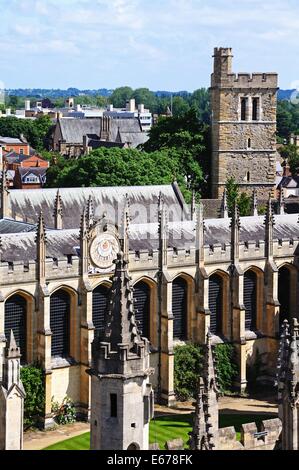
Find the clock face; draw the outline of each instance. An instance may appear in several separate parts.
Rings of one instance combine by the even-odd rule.
[[[116,238],[112,234],[103,233],[95,238],[91,244],[90,253],[91,258],[94,264],[98,267],[102,269],[107,269],[113,266],[113,262],[117,257],[117,255],[120,250],[119,244]]]

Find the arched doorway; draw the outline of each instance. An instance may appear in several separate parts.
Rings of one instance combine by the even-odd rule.
[[[210,321],[210,330],[212,334],[217,335],[222,334],[223,330],[222,324],[223,314],[223,281],[222,277],[217,274],[213,274],[209,279],[209,309],[211,314]]]
[[[16,294],[11,297],[5,302],[5,315],[4,322],[5,336],[7,341],[9,341],[10,335],[11,330],[13,330],[16,342],[20,350],[22,357],[22,362],[26,362],[27,350],[27,301],[22,295]]]
[[[70,316],[71,298],[69,293],[62,288],[51,295],[50,302],[50,327],[52,332],[51,349],[51,353],[52,357],[66,357],[70,355]]]
[[[151,290],[149,285],[145,281],[141,281],[134,285],[134,296],[135,304],[134,302],[136,320],[138,321],[138,328],[141,332],[142,336],[150,340],[150,316],[151,294]]]
[[[105,329],[105,315],[107,310],[110,290],[107,286],[102,284],[95,288],[92,295],[92,318],[93,324],[95,328],[95,336],[100,336],[104,333]]]
[[[244,275],[244,294],[245,316],[245,329],[252,331],[256,329],[257,319],[257,276],[255,272],[249,269]]]
[[[140,446],[139,445],[135,443],[131,443],[128,447],[127,450],[130,451],[136,451],[140,450]]]
[[[181,277],[174,279],[172,286],[172,301],[173,323],[173,337],[177,339],[183,340],[187,339],[187,302],[188,286],[186,281]]]
[[[283,267],[279,269],[278,278],[278,298],[280,305],[280,309],[279,322],[281,327],[284,320],[290,321],[291,313],[291,273],[289,269],[284,265]]]

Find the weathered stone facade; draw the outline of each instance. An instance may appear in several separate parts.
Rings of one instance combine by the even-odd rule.
[[[61,401],[67,395],[75,402],[79,416],[90,419],[90,378],[85,371],[91,367],[91,345],[95,335],[98,315],[104,315],[105,305],[97,303],[97,294],[109,291],[113,269],[112,261],[120,241],[122,221],[103,219],[103,212],[109,213],[109,203],[114,206],[128,194],[132,218],[136,201],[142,201],[142,209],[148,209],[147,216],[130,222],[129,237],[129,261],[135,300],[139,302],[138,313],[144,335],[149,338],[151,347],[150,364],[155,370],[152,382],[160,402],[170,405],[174,403],[174,347],[187,341],[204,344],[210,327],[213,343],[228,342],[234,344],[238,356],[239,373],[235,386],[243,391],[247,384],[247,368],[253,365],[258,354],[262,357],[264,379],[273,383],[275,379],[279,332],[281,320],[298,316],[298,262],[299,234],[298,215],[274,215],[269,204],[267,216],[238,217],[203,220],[202,206],[190,212],[175,195],[171,187],[142,187],[137,188],[91,188],[48,190],[30,191],[31,216],[38,224],[37,228],[29,226],[30,232],[13,233],[27,225],[12,219],[1,219],[10,231],[1,233],[0,292],[0,344],[2,352],[6,344],[5,336],[12,309],[16,307],[26,320],[21,335],[25,352],[23,360],[28,363],[40,362],[46,373],[46,425],[52,425],[51,398]],[[4,207],[20,219],[27,204],[27,193],[17,191],[5,192],[1,197],[6,200]],[[54,347],[57,341],[56,306],[64,300],[66,317],[65,350],[57,352]],[[107,242],[112,251],[108,264],[105,258],[97,256],[99,244]],[[79,227],[78,212],[80,205],[84,207],[89,221]],[[42,209],[44,215],[37,220],[37,215]],[[174,220],[169,220],[169,207]]]
[[[260,198],[264,198],[275,188],[276,154],[276,118],[277,96],[277,74],[273,73],[263,74],[241,74],[235,75],[232,71],[232,61],[233,57],[231,48],[215,48],[214,55],[214,72],[211,79],[212,127],[212,196],[215,200],[222,195],[227,179],[233,176],[241,187],[242,191],[251,192],[256,189]]]

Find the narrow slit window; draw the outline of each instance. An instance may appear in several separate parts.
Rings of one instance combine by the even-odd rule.
[[[247,182],[250,182],[250,172],[247,172]]]
[[[247,117],[247,109],[248,99],[246,98],[241,98],[241,121],[246,121]]]
[[[117,395],[115,394],[110,394],[110,416],[116,418],[117,416]]]
[[[259,98],[253,98],[252,103],[252,120],[255,121],[259,120]]]
[[[251,138],[249,138],[247,144],[248,149],[251,149]]]

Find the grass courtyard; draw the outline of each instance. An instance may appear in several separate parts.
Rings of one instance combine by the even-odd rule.
[[[189,438],[188,434],[191,430],[192,416],[189,414],[181,414],[177,415],[173,415],[161,416],[152,421],[150,425],[150,443],[158,442],[161,450],[164,449],[164,445],[166,441],[178,438],[182,438],[187,448],[187,442]],[[273,418],[273,415],[246,414],[241,413],[239,414],[220,414],[220,427],[234,426],[237,432],[237,438],[240,439],[240,432],[242,423],[256,422],[258,427],[262,420]],[[89,443],[90,433],[85,433],[81,435],[58,443],[48,447],[43,450],[89,450]]]

